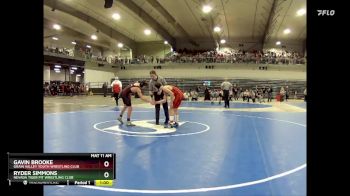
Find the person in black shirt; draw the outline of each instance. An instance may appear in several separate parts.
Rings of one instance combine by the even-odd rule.
[[[127,126],[135,126],[135,124],[132,124],[130,120],[132,112],[131,95],[132,93],[136,93],[143,101],[153,104],[155,102],[151,99],[149,99],[142,94],[141,88],[146,85],[146,82],[144,81],[140,82],[137,82],[128,86],[129,87],[124,88],[121,93],[121,97],[123,101],[124,105],[124,107],[121,112],[117,120],[122,124],[123,124],[122,117],[125,111],[128,110],[127,113]]]
[[[204,93],[205,94],[204,101],[209,100],[210,102],[210,93],[208,88],[206,86]]]
[[[273,92],[272,87],[269,87],[267,91],[268,95],[268,102],[271,102],[272,100],[272,94]]]
[[[107,95],[107,84],[105,83],[103,83],[102,88],[103,94],[105,98]]]

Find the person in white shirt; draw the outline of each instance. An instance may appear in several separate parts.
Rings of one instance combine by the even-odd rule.
[[[88,82],[85,86],[86,95],[89,95],[90,93],[89,84]]]
[[[190,94],[192,99],[190,100],[193,101],[198,101],[198,94],[194,89],[193,92],[192,90]]]
[[[116,102],[116,106],[118,106],[118,99],[119,99],[122,88],[122,83],[117,76],[116,78],[115,76],[115,80],[111,83],[112,90],[113,92],[113,96]]]
[[[226,79],[221,85],[221,89],[223,90],[223,94],[225,106],[225,108],[230,108],[229,105],[229,101],[230,91],[232,91],[232,89],[233,85],[229,82]]]
[[[187,102],[189,100],[190,94],[187,90],[184,94],[184,98]]]
[[[281,87],[280,92],[280,101],[283,102],[284,101],[284,97],[286,92],[283,87]]]

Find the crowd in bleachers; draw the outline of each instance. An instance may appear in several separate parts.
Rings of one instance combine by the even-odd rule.
[[[306,94],[305,86],[305,82],[301,81],[287,81],[283,80],[263,81],[259,80],[239,79],[228,80],[233,84],[232,90],[230,93],[232,100],[251,101],[255,101],[260,102],[259,97],[262,102],[267,101],[276,100],[277,98],[281,101],[292,99],[304,99]],[[220,96],[219,95],[223,96],[223,92],[221,90],[221,85],[223,81],[219,79],[209,79],[209,81],[206,81],[195,79],[173,78],[165,78],[168,84],[174,85],[179,87],[184,93],[186,100],[202,100],[204,96],[204,98],[209,97],[214,98],[214,100],[218,100]],[[133,83],[135,81],[139,81],[148,80],[148,78],[134,78],[132,79],[121,79],[122,83],[126,85]],[[209,90],[209,95],[206,96],[206,94]]]
[[[51,81],[49,82],[45,82],[43,85],[43,90],[44,96],[68,96],[81,95],[86,94],[87,91],[88,93],[88,90],[85,85],[78,82],[67,82],[55,81]]]
[[[248,88],[244,89],[241,87],[235,85],[229,93],[229,97],[230,101],[234,100],[237,101],[241,98],[243,102],[244,101],[250,102],[250,99],[253,103],[258,102],[260,103],[265,102],[270,102],[275,99],[282,102],[284,101],[288,101],[288,99],[298,99],[302,98],[305,99],[306,94],[306,90],[303,92],[298,92],[295,89],[291,90],[288,86],[279,88],[278,92],[273,92],[273,87],[269,86],[265,86],[259,87],[257,86],[253,88]],[[204,95],[204,101],[219,101],[220,104],[223,99],[223,91],[219,88],[214,88],[210,89],[207,87],[205,87],[203,97]],[[188,101],[198,101],[199,94],[198,87],[197,89],[186,91],[184,93],[184,99]]]
[[[169,57],[165,58],[165,62],[186,63],[243,63],[266,64],[306,64],[306,58],[302,55],[296,52],[292,51],[283,50],[279,51],[271,50],[260,51],[256,50],[249,51],[239,50],[213,51],[188,51],[180,50],[179,52],[175,52]]]
[[[60,48],[54,48],[45,47],[44,51],[71,56],[75,56],[98,61],[101,61],[113,64],[149,64],[178,63],[241,63],[264,64],[306,64],[306,57],[303,55],[293,51],[281,50],[253,50],[249,51],[239,50],[210,51],[198,50],[180,50],[169,53],[164,59],[157,56],[140,55],[134,58],[122,56],[97,56],[93,55],[91,49],[87,48],[80,48],[74,51],[72,49]]]
[[[258,102],[260,103],[265,102],[271,102],[272,100],[283,101],[288,101],[288,99],[306,99],[306,88],[303,92],[299,87],[290,89],[288,86],[276,87],[269,86],[241,87],[235,84],[234,84],[232,88],[229,93],[229,97],[230,101],[236,101],[240,100],[249,102],[252,101],[253,103]],[[89,84],[84,84],[77,82],[50,81],[44,83],[43,88],[44,96],[63,96],[86,95],[93,95]],[[220,104],[223,99],[223,92],[220,87],[200,86],[196,86],[193,88],[188,89],[183,89],[184,95],[185,100],[192,101],[198,101],[200,97],[204,97],[204,101],[219,101]],[[125,84],[126,87],[129,84]]]
[[[91,49],[87,48],[80,48],[77,50],[55,47],[45,47],[43,51],[48,52],[69,56],[74,57],[79,57],[91,60],[100,61],[113,64],[125,64],[140,63],[144,61],[139,60],[142,58],[138,58],[132,59],[128,57],[116,56],[115,57],[109,56],[94,55]]]
[[[52,47],[46,47],[45,46],[44,51],[53,53],[60,54],[68,56],[74,56],[74,54],[72,50],[66,48]]]

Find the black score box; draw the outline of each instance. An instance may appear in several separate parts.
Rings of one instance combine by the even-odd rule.
[[[61,153],[23,154],[15,153],[13,154],[9,153],[8,162],[8,175],[9,185],[18,183],[26,185],[36,184],[47,185],[95,185],[95,183],[101,186],[110,186],[113,182],[116,176],[115,170],[116,158],[114,153]]]

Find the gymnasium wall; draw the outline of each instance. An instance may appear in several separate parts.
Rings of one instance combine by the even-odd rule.
[[[70,74],[70,72],[69,71],[61,70],[61,72],[60,73],[56,73],[54,70],[50,70],[50,67],[44,65],[43,68],[43,73],[44,77],[43,77],[45,82],[52,81],[66,81],[79,82],[83,82],[83,76],[78,76],[75,74]]]
[[[50,75],[51,71],[50,73],[50,67],[49,66],[45,66],[44,64],[43,69],[43,77],[44,81],[50,81]]]
[[[299,53],[304,54],[306,51],[306,43],[303,41],[299,41],[287,40],[289,41],[283,40],[271,40],[264,44],[264,49],[271,49],[273,48],[279,50],[284,49],[282,50],[291,51],[295,51]],[[281,45],[276,45],[276,42],[279,41],[281,42]],[[285,46],[285,48],[282,48],[282,46]]]
[[[63,81],[69,81],[76,82],[76,74],[70,74],[69,69],[65,74],[65,72],[63,69],[60,73],[56,73],[54,70],[50,70],[50,80],[52,81],[56,80]]]
[[[237,64],[233,65],[223,64],[214,64],[214,69],[206,69],[205,66],[207,65],[199,64],[176,64],[172,65],[162,65],[162,69],[155,69],[158,73],[164,77],[177,78],[226,78],[249,79],[278,80],[299,80],[306,81],[306,65],[267,65],[268,70],[259,70],[259,66],[257,65]],[[155,68],[152,66],[138,65],[128,65],[125,70],[117,69],[117,74],[121,79],[138,78],[149,77],[149,71]]]
[[[233,40],[233,39],[230,40],[226,39],[226,43],[224,44],[219,43],[220,40],[217,40],[217,44],[211,40],[205,39],[197,39],[193,41],[196,41],[199,45],[200,46],[195,46],[190,43],[186,40],[177,39],[176,48],[179,49],[185,49],[183,48],[194,50],[214,50],[219,46],[220,49],[224,48],[228,48],[238,50],[246,50],[257,49],[257,50],[262,48],[262,44],[259,41],[246,39]],[[244,44],[241,47],[240,44]]]
[[[74,40],[76,39],[72,36],[66,35],[56,35],[50,32],[45,31],[45,28],[44,30],[44,35],[54,35],[60,39],[58,40],[53,40],[52,37],[50,37],[44,38],[44,43],[43,41],[44,47],[54,47],[65,48],[74,50],[74,46],[76,46],[70,43]]]
[[[145,42],[137,43],[137,47],[136,51],[133,51],[133,57],[141,55],[152,56],[155,58],[157,57],[164,58],[164,55],[168,54],[171,50],[171,46],[168,44],[164,44],[164,41],[159,41],[157,42]]]
[[[306,50],[306,46],[305,41],[283,40],[271,40],[265,43],[263,47],[262,43],[260,41],[252,40],[226,40],[226,43],[224,44],[215,45],[212,41],[207,39],[201,40],[197,40],[197,43],[200,43],[198,47],[191,44],[186,40],[183,40],[179,39],[176,44],[176,48],[179,49],[185,49],[183,48],[194,50],[215,50],[218,45],[220,49],[225,49],[223,48],[238,50],[243,50],[248,51],[253,49],[260,50],[264,48],[265,49],[276,48],[282,49],[282,48],[282,46],[286,46],[286,48],[283,48],[284,50],[288,50],[291,51],[291,50],[304,54]],[[276,43],[277,41],[281,41],[281,45],[277,46]],[[242,46],[239,44],[243,44]]]
[[[86,62],[85,67],[84,81],[85,83],[94,82],[106,82],[110,83],[110,80],[115,77],[116,70],[115,68],[107,67],[99,67],[97,63],[90,62]]]
[[[183,48],[194,50],[215,50],[217,46],[216,43],[211,40],[206,39],[202,39],[198,38],[200,39],[194,39],[195,42],[199,44],[199,46],[195,46],[191,44],[188,40],[181,39],[177,39],[176,45],[176,49],[185,49]]]
[[[133,57],[132,54],[132,50],[120,50],[120,56],[124,58],[125,57],[132,58]]]

